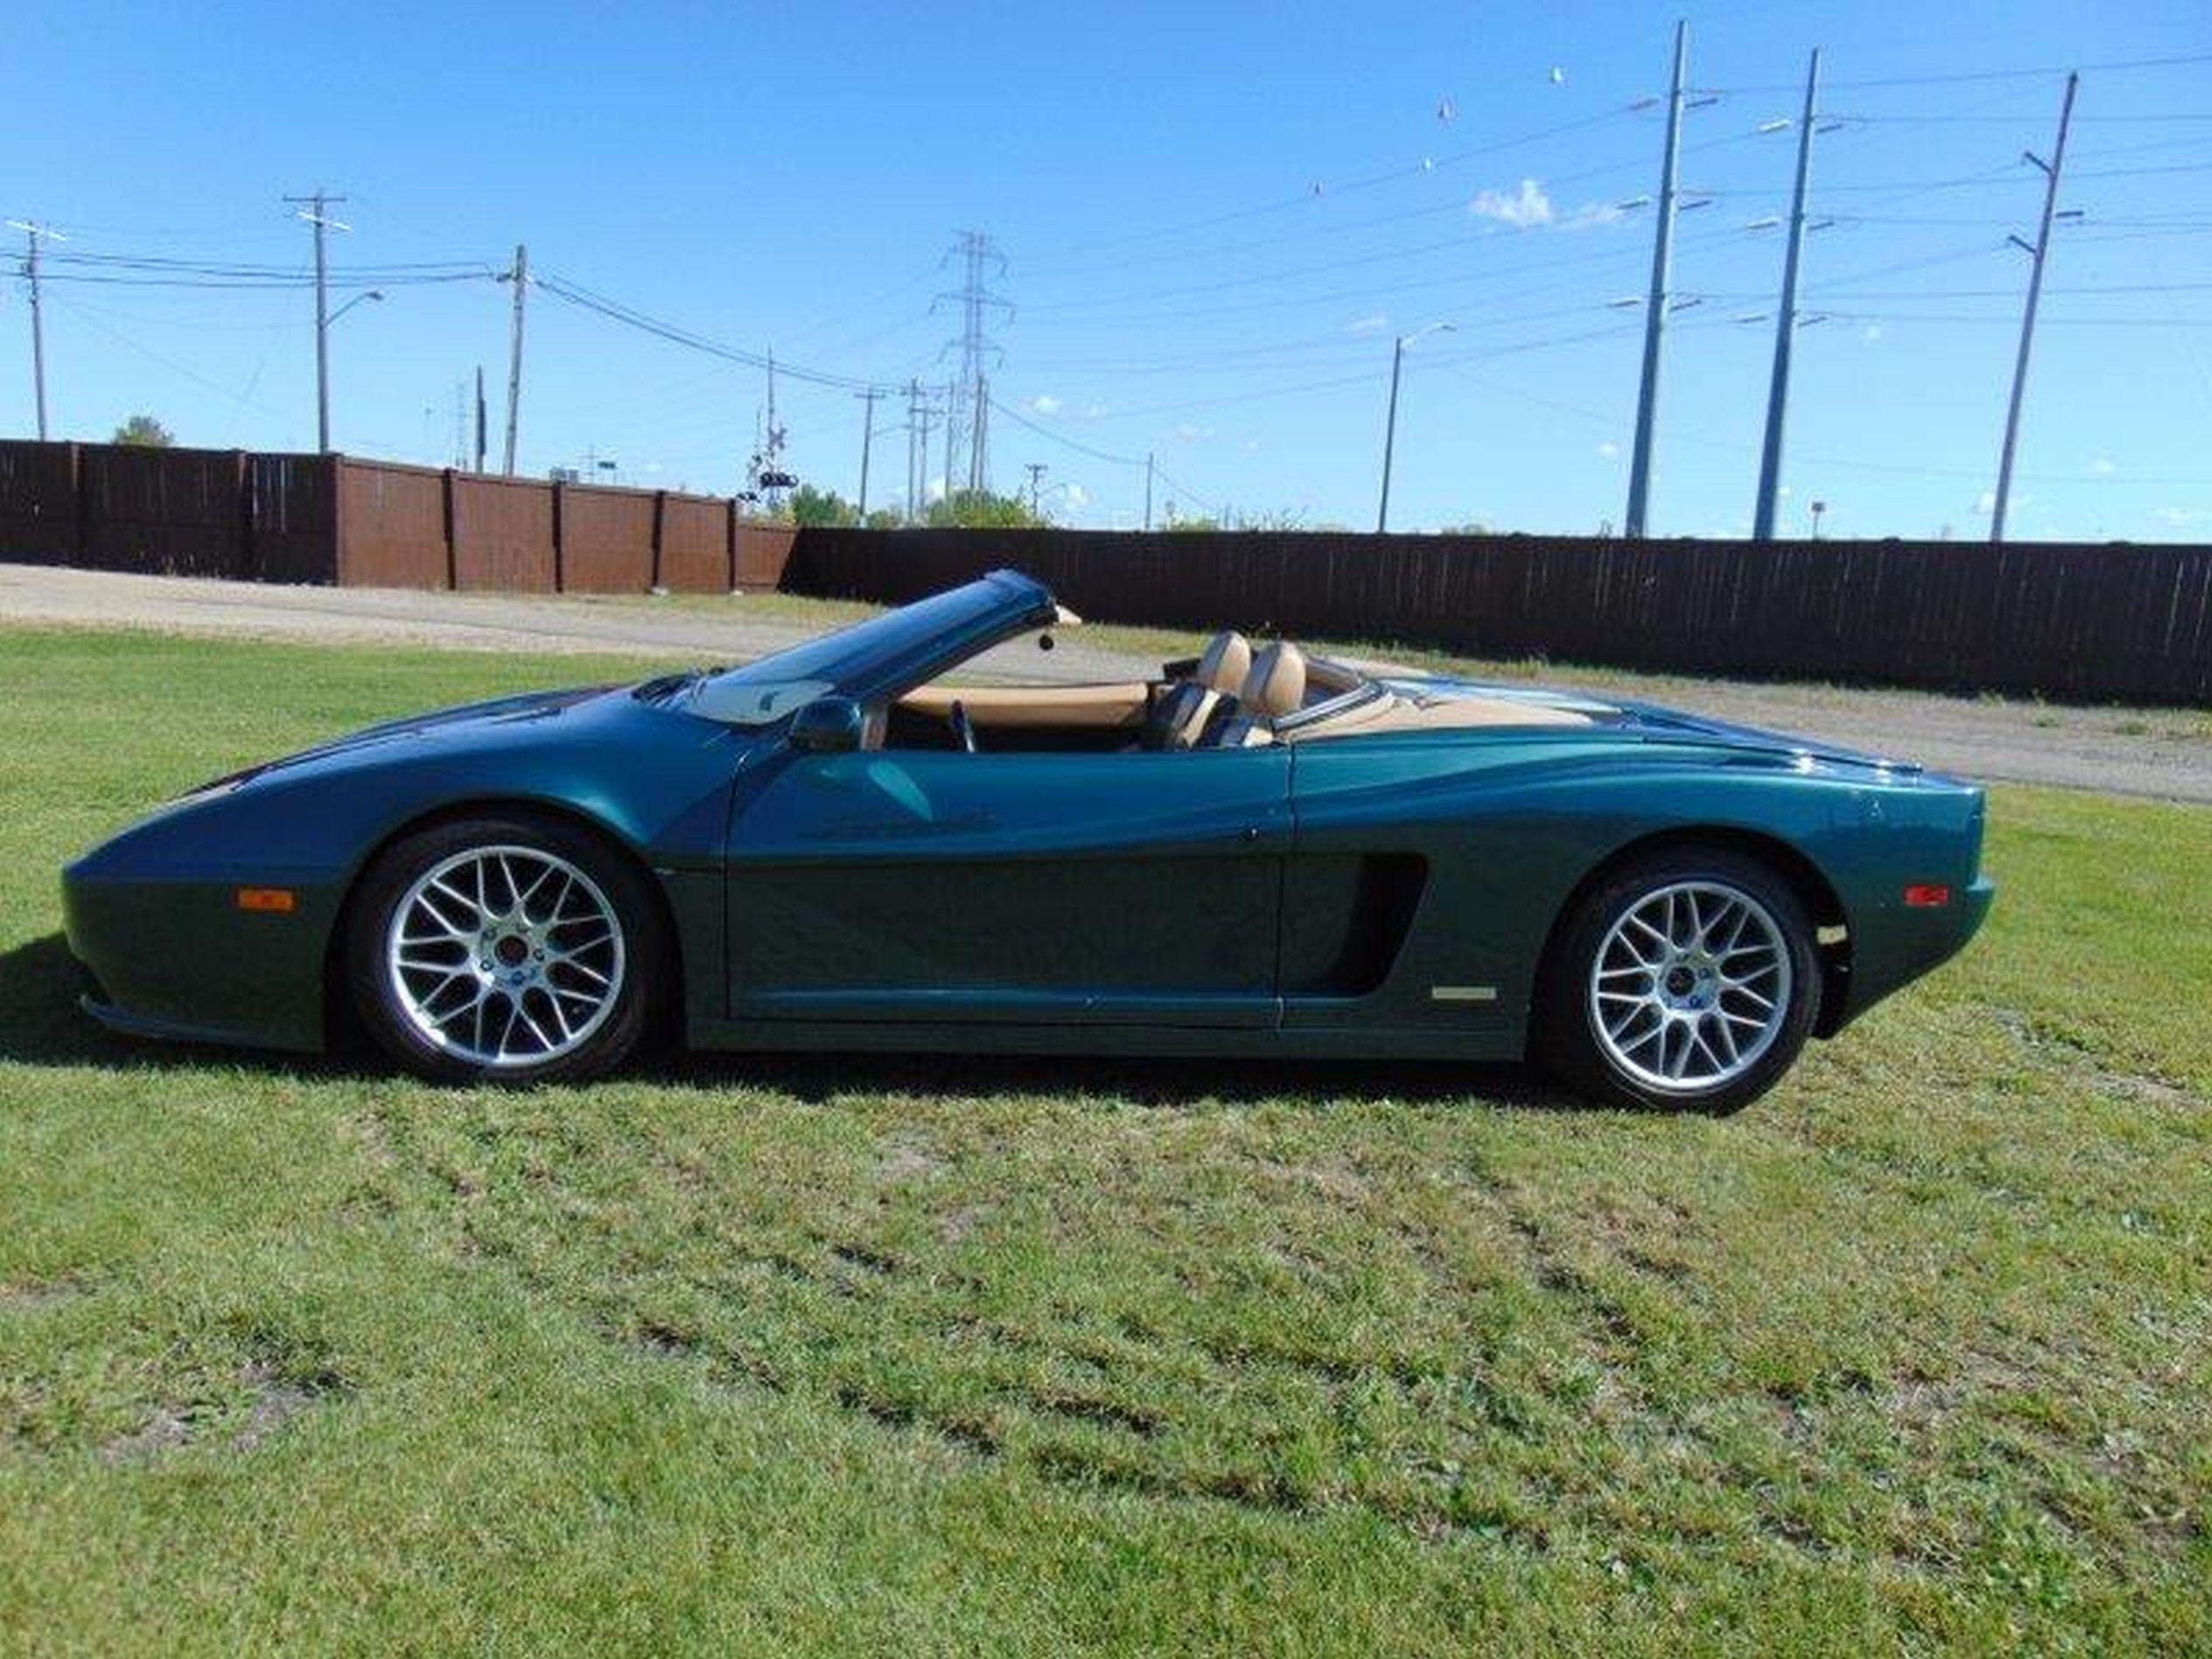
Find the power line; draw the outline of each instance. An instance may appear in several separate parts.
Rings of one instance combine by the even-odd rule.
[[[555,298],[671,343],[746,366],[765,370],[770,359],[767,353],[734,346],[664,321],[554,275],[532,276],[532,284]],[[776,372],[785,378],[834,389],[862,391],[880,382],[777,361]]]
[[[2066,66],[1960,72],[1934,74],[1850,79],[1832,82],[1833,89],[1853,90],[1904,87],[1951,85],[2015,80],[2053,79],[2070,73],[2114,73],[2212,64],[2212,52]],[[1790,92],[1796,89],[1788,83],[1746,85],[1715,90],[1731,94]]]

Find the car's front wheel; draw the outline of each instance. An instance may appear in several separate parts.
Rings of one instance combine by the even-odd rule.
[[[1730,849],[1671,848],[1631,861],[1588,894],[1568,921],[1545,965],[1535,1026],[1539,1054],[1556,1071],[1590,1095],[1620,1104],[1716,1112],[1737,1111],[1771,1087],[1799,1054],[1818,1014],[1821,986],[1815,929],[1796,892],[1769,867]]]
[[[580,826],[516,814],[442,823],[402,839],[378,858],[358,890],[345,945],[348,981],[365,1027],[381,1048],[411,1070],[436,1080],[521,1084],[576,1080],[609,1070],[633,1051],[647,1027],[664,955],[657,911],[643,878],[627,859]]]

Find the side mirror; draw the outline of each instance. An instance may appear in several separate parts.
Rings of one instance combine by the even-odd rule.
[[[839,753],[858,750],[862,746],[866,720],[860,706],[851,698],[833,695],[821,698],[803,707],[793,719],[789,739],[795,748],[816,753]]]

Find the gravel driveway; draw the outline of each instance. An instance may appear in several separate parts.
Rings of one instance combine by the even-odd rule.
[[[703,660],[747,659],[816,632],[819,620],[765,614],[715,616],[696,608],[521,596],[287,587],[0,564],[0,620],[30,624],[158,627],[175,631],[350,643],[384,641],[457,648],[695,653]],[[2091,708],[1902,692],[1718,680],[1673,681],[1656,693],[1651,682],[1592,671],[1559,671],[1558,682],[1652,698],[1720,717],[1911,758],[1967,777],[2212,803],[2212,716],[2202,712]],[[978,664],[986,677],[1081,681],[1151,672],[1156,663],[1083,643],[1073,631],[1048,658],[1023,644],[991,653]]]

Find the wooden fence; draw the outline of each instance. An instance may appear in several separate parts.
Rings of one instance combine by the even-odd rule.
[[[2212,547],[1900,542],[1766,543],[1345,534],[804,530],[754,523],[727,498],[521,480],[327,457],[0,442],[0,560],[277,582],[533,592],[715,592],[777,588],[820,596],[901,602],[1000,565],[1026,568],[1049,582],[1065,603],[1101,620],[1430,646],[1492,657],[1539,657],[1657,671],[1824,679],[2124,702],[2212,705]]]
[[[331,457],[12,442],[0,443],[0,560],[158,574],[343,585],[541,592],[718,592],[777,586],[794,538],[790,528],[748,522],[737,503],[725,498],[502,477]]]
[[[783,585],[805,594],[899,603],[1000,564],[1020,567],[1047,582],[1064,603],[1095,619],[1433,647],[1495,658],[1535,657],[1654,671],[1816,679],[2141,703],[2212,704],[2212,547],[2161,545],[2005,545],[1902,541],[1803,543],[1251,533],[1173,533],[808,531],[800,537]]]

